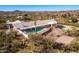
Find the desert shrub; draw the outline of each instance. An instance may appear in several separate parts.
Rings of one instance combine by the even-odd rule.
[[[21,49],[22,41],[15,39],[16,37],[16,33],[15,32],[11,32],[7,34],[6,33],[5,31],[0,31],[0,52],[8,52],[8,53],[20,51],[18,50]]]
[[[72,43],[64,47],[63,52],[68,52],[66,53],[75,52],[79,52],[79,38],[77,38],[71,42]]]
[[[34,52],[49,52],[51,48],[52,50],[53,48],[54,40],[49,37],[47,38],[45,38],[45,36],[38,34],[32,34],[34,35],[30,35],[30,41],[35,47]],[[39,48],[39,49],[38,50],[38,48]]]

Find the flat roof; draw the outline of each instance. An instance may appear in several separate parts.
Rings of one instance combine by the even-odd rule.
[[[35,27],[42,26],[52,24],[56,24],[57,22],[53,19],[49,20],[42,20],[32,21],[26,22],[17,20],[17,21],[12,22],[8,22],[7,24],[11,24],[16,28],[22,29]],[[34,23],[36,22],[36,26],[35,25]]]

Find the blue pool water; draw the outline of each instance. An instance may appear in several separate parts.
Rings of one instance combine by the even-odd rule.
[[[51,25],[47,25],[45,26],[39,27],[27,29],[24,29],[21,31],[26,32],[38,32],[36,33],[41,32],[42,32],[43,29],[49,27]]]
[[[27,29],[21,31],[32,32],[39,32],[43,30],[43,28],[30,28],[32,29]]]

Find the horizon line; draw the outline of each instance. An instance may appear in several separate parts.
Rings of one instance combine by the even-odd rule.
[[[22,12],[23,11],[27,12],[25,11],[32,12],[32,11],[39,12],[51,12],[55,11],[53,12],[58,11],[79,11],[79,9],[75,10],[76,9],[72,10],[0,10],[1,11],[6,12],[10,11],[12,12],[16,11],[14,12],[18,11],[16,12],[21,11]]]

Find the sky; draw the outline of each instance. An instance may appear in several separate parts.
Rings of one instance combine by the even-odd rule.
[[[25,11],[58,11],[71,10],[79,10],[79,5],[0,5],[0,11],[12,11],[16,10]]]

